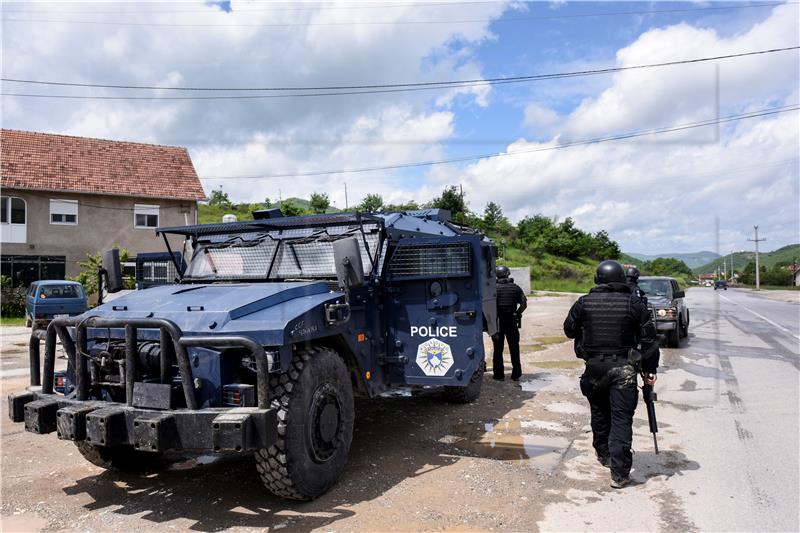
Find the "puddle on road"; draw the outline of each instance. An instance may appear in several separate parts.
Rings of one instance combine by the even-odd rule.
[[[578,390],[577,379],[560,374],[556,374],[545,372],[532,375],[530,380],[520,381],[520,386],[524,392],[537,392],[541,391],[552,392],[574,392]]]
[[[407,388],[397,387],[398,388],[393,388],[382,393],[378,396],[387,398],[394,397],[410,397],[413,395],[413,391],[411,388]]]
[[[585,406],[570,402],[556,402],[546,405],[545,408],[548,411],[563,414],[582,414],[588,412],[588,406]]]
[[[189,470],[198,466],[213,464],[221,459],[223,455],[200,455],[202,456],[195,457],[176,463],[171,464],[168,469],[175,471]]]
[[[438,441],[486,458],[524,463],[541,470],[551,472],[557,467],[569,443],[567,438],[538,435],[530,432],[530,426],[526,421],[512,420],[508,421],[502,420],[496,423],[476,424],[465,424],[454,426],[453,432]]]

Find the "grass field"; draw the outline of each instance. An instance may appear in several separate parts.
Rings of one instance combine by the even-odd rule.
[[[0,317],[0,326],[26,326],[26,319],[23,315],[22,317]]]

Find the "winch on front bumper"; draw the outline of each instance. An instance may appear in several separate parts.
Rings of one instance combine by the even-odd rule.
[[[140,451],[161,452],[174,449],[185,450],[241,451],[270,447],[277,439],[277,412],[269,406],[268,374],[273,364],[271,355],[252,339],[242,336],[184,336],[176,324],[166,319],[146,318],[129,319],[89,318],[59,318],[50,323],[46,332],[33,333],[30,348],[31,387],[25,392],[9,395],[9,416],[13,422],[25,422],[26,431],[41,434],[56,432],[61,439],[86,442],[96,446],[128,445]],[[234,348],[248,350],[256,364],[257,378],[257,406],[225,408],[212,407],[199,409],[187,349],[191,345],[215,349]],[[91,378],[87,363],[87,327],[125,329],[125,402],[99,401],[90,397]],[[137,333],[140,328],[159,329],[162,359],[159,384],[137,381]],[[56,337],[60,340],[74,373],[75,389],[67,396],[54,392]],[[167,398],[171,387],[166,366],[172,359],[177,363],[186,408],[171,409]],[[41,373],[40,341],[43,336],[45,341],[44,367]],[[68,331],[68,327],[75,327],[75,342]]]

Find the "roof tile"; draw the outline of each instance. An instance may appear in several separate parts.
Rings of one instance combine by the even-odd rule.
[[[79,192],[129,196],[204,200],[205,194],[186,148],[12,130],[2,129],[0,133],[0,185],[5,188]]]

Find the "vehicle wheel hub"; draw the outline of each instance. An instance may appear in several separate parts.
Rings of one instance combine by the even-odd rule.
[[[316,462],[324,462],[330,459],[335,453],[341,441],[342,422],[340,401],[336,390],[331,384],[324,384],[315,391],[311,404],[310,413],[310,445],[312,456]]]

